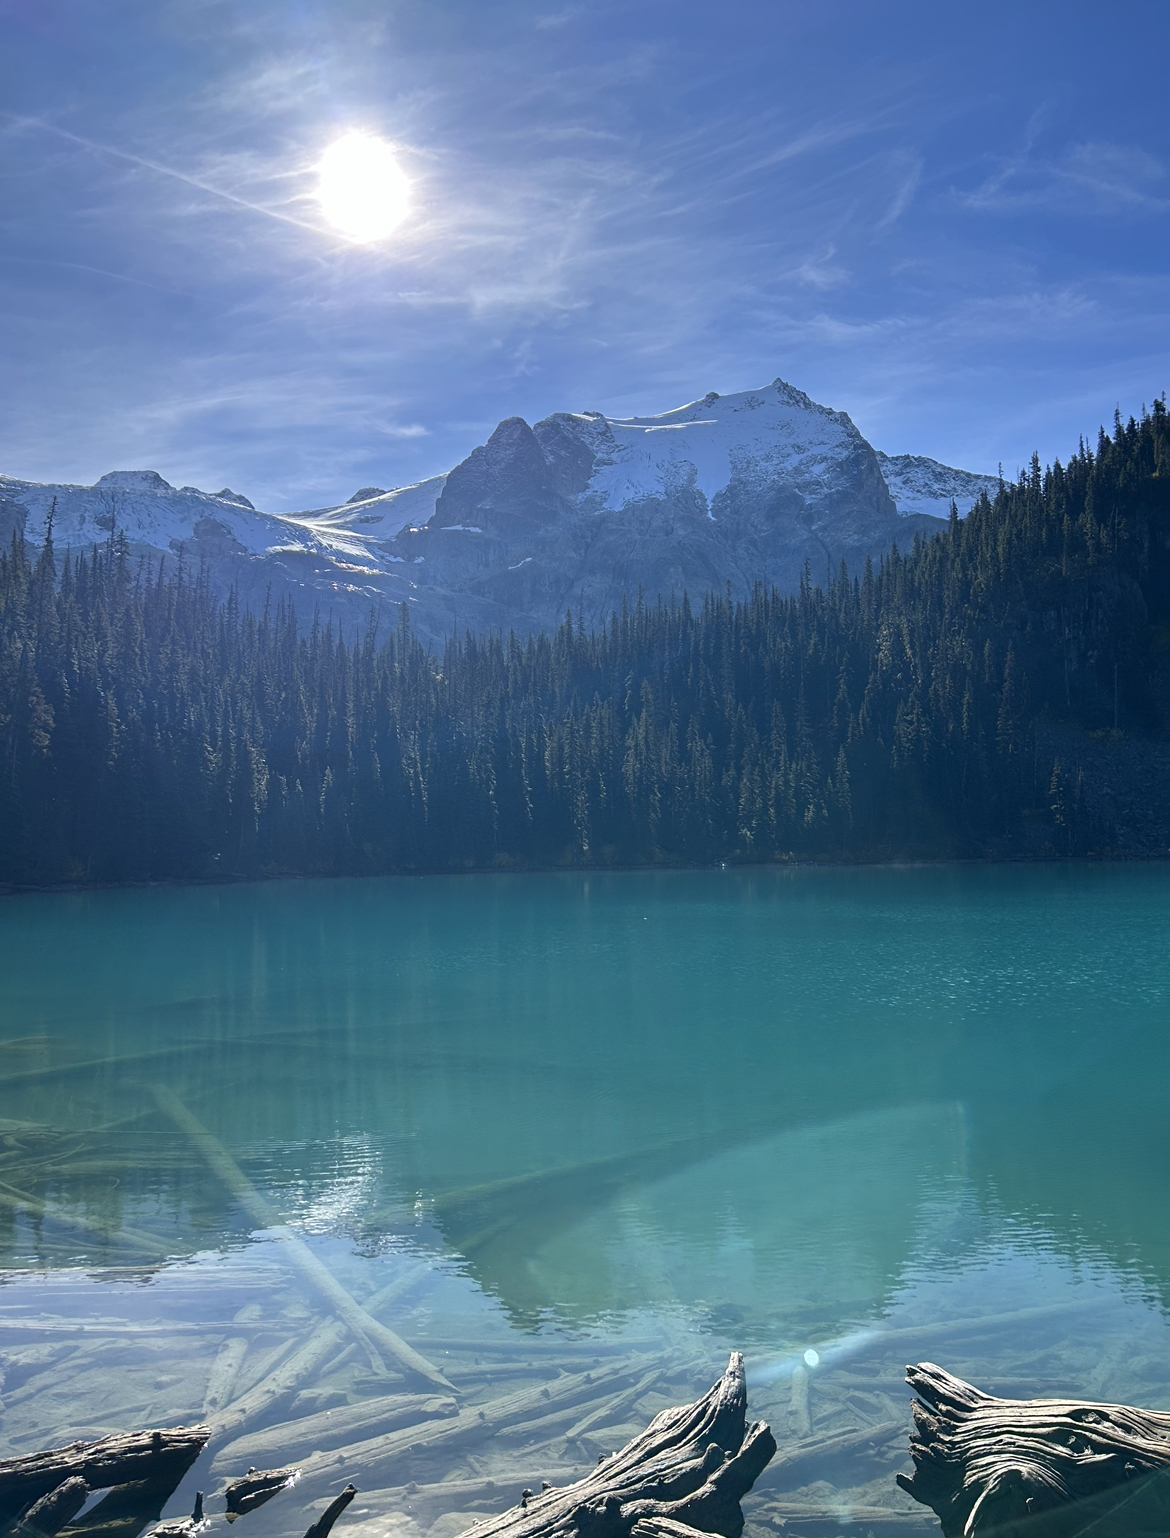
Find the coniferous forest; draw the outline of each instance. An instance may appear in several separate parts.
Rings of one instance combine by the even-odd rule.
[[[319,622],[306,630],[283,603],[257,616],[214,598],[201,576],[136,560],[121,533],[83,555],[14,543],[0,558],[0,881],[16,885],[282,875],[755,861],[1110,854],[1120,832],[1089,798],[1075,744],[1165,739],[1170,722],[1170,424],[1162,401],[1062,464],[1032,467],[931,540],[823,587],[667,606],[635,598],[602,632],[587,633],[569,617],[555,634],[533,638],[466,636],[436,655],[412,638],[406,613],[350,638]]]

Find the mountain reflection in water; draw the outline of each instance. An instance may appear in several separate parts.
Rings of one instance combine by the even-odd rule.
[[[225,1146],[257,1188],[359,1298],[391,1286],[386,1323],[442,1363],[468,1351],[486,1382],[522,1349],[565,1366],[584,1345],[662,1353],[697,1382],[731,1346],[746,1350],[755,1403],[786,1429],[795,1370],[811,1374],[814,1425],[865,1411],[887,1428],[907,1418],[900,1364],[926,1354],[1001,1392],[1065,1392],[1170,1405],[1162,1304],[1170,1287],[1166,1083],[1170,880],[1161,867],[952,868],[887,870],[758,870],[335,882],[14,897],[0,905],[5,1040],[0,1043],[0,1337],[55,1317],[121,1316],[218,1327],[259,1298],[293,1329],[315,1309],[189,1138],[158,1110],[150,1086],[165,1084]],[[30,1393],[4,1427],[12,1451],[110,1421]],[[123,1416],[200,1414],[203,1382],[155,1403],[116,1353]],[[366,1394],[360,1375],[312,1392]]]

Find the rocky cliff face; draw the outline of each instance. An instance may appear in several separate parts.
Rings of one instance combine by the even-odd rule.
[[[656,417],[607,418],[598,413],[557,413],[533,425],[511,417],[447,475],[386,493],[369,486],[341,507],[279,518],[257,512],[241,494],[171,487],[153,472],[112,472],[92,487],[44,486],[0,478],[0,520],[39,541],[53,500],[57,546],[84,546],[121,528],[135,547],[205,564],[220,592],[236,585],[245,604],[286,593],[307,618],[316,609],[351,626],[365,624],[371,611],[409,603],[417,631],[437,641],[454,629],[515,628],[523,633],[557,624],[568,610],[591,625],[601,622],[628,597],[698,598],[715,588],[746,594],[757,581],[792,591],[806,566],[816,582],[845,564],[851,570],[939,524],[954,497],[963,513],[996,481],[915,457],[877,454],[850,420],[778,379],[765,389],[703,399]]]

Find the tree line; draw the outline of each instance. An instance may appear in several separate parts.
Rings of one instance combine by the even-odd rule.
[[[464,636],[433,652],[412,636],[407,612],[351,638],[318,621],[305,628],[285,600],[257,615],[212,595],[206,577],[134,557],[122,532],[83,554],[27,545],[18,534],[0,558],[0,881],[17,885],[255,876],[745,861],[1083,854],[1108,851],[1112,831],[1088,811],[1077,767],[1038,750],[1036,723],[1053,720],[1093,734],[1164,732],[1170,703],[1170,438],[1164,401],[1059,464],[1031,467],[938,535],[825,585],[668,605],[635,598],[595,633],[567,618],[554,634]]]

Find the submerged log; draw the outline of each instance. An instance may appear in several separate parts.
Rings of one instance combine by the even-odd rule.
[[[323,1298],[365,1349],[376,1372],[385,1374],[384,1354],[397,1363],[404,1371],[452,1394],[453,1386],[433,1364],[365,1310],[337,1280],[299,1236],[281,1222],[276,1212],[252,1184],[222,1144],[165,1085],[151,1086],[156,1104],[192,1141],[207,1163],[254,1221],[284,1243],[284,1252],[306,1282]]]
[[[420,1424],[428,1420],[454,1417],[458,1412],[456,1401],[450,1397],[432,1396],[393,1395],[304,1416],[240,1437],[217,1451],[217,1467],[233,1459],[242,1464],[257,1464],[274,1457],[295,1461],[314,1452],[342,1446],[382,1433]]]
[[[697,1403],[662,1411],[645,1431],[579,1481],[561,1488],[549,1487],[534,1495],[526,1490],[519,1505],[474,1527],[475,1538],[651,1538],[693,1538],[700,1533],[739,1538],[745,1524],[740,1502],[775,1451],[776,1444],[766,1423],[746,1424],[747,1399],[742,1355],[733,1354],[723,1377]]]
[[[245,1392],[222,1408],[213,1419],[214,1433],[218,1443],[230,1436],[238,1436],[283,1400],[290,1399],[306,1380],[312,1377],[336,1350],[344,1338],[344,1329],[337,1320],[329,1319],[315,1329],[304,1342],[287,1355],[278,1354],[276,1366]]]
[[[205,1419],[210,1420],[231,1401],[236,1382],[248,1350],[249,1342],[245,1336],[234,1336],[226,1339],[221,1343],[210,1371],[204,1397],[203,1414]]]
[[[584,1374],[566,1375],[550,1383],[525,1389],[461,1410],[458,1415],[428,1421],[307,1457],[302,1464],[305,1485],[314,1487],[335,1481],[341,1473],[357,1467],[368,1480],[389,1483],[414,1478],[416,1462],[438,1453],[448,1456],[457,1449],[462,1452],[506,1430],[522,1427],[533,1434],[555,1415],[558,1427],[579,1416],[583,1405],[596,1403],[642,1374],[644,1361],[598,1368]],[[230,1448],[218,1453],[211,1469],[217,1475],[224,1469]]]
[[[164,1242],[149,1235],[126,1228],[114,1230],[53,1204],[46,1203],[31,1194],[3,1184],[0,1188],[0,1207],[41,1219],[84,1234],[108,1246],[114,1246],[135,1254],[153,1257],[160,1255],[165,1247]]]
[[[1126,1406],[1063,1400],[1010,1400],[986,1394],[929,1362],[907,1368],[907,1380],[919,1398],[912,1406],[916,1428],[909,1445],[915,1468],[913,1478],[897,1475],[899,1486],[938,1515],[946,1538],[972,1538],[995,1533],[996,1538],[1069,1538],[1091,1531],[1093,1538],[1134,1538],[1170,1532],[1170,1415]]]

